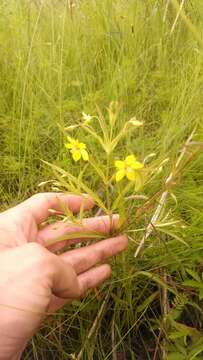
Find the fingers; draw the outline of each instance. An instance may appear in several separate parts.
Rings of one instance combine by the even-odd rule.
[[[72,299],[77,298],[81,295],[81,291],[77,275],[74,269],[71,265],[65,263],[58,258],[56,256],[54,261],[53,262],[52,282],[51,287],[53,295],[63,299]]]
[[[68,207],[74,213],[79,211],[82,205],[84,206],[84,209],[88,209],[92,208],[94,204],[92,199],[85,195],[80,195],[82,196],[77,195],[58,193],[39,193],[26,200],[15,208],[22,212],[26,211],[31,213],[36,223],[39,224],[46,220],[50,214],[49,209],[53,209],[62,213],[63,213],[64,207]]]
[[[84,273],[78,276],[79,285],[81,294],[81,296],[84,296],[88,290],[92,289],[98,286],[111,276],[111,268],[108,264],[104,264],[100,266],[99,266]]]
[[[66,270],[62,271],[66,278],[60,275],[55,277],[55,286],[53,292],[57,297],[53,297],[49,309],[50,313],[62,307],[66,302],[79,297],[84,296],[87,291],[98,286],[111,275],[111,266],[104,264],[94,268],[95,265],[121,252],[127,248],[128,244],[127,237],[123,235],[105,240],[99,242],[86,247],[70,251],[59,256],[58,258],[63,262],[65,267],[67,266]],[[71,276],[71,283],[68,278]]]
[[[91,245],[80,249],[70,251],[59,256],[60,259],[64,261],[64,264],[68,264],[72,266],[74,270],[77,275],[77,280],[79,284],[79,291],[80,295],[78,297],[84,296],[87,291],[98,286],[108,278],[111,274],[111,268],[109,265],[105,264],[92,268],[96,264],[105,260],[112,256],[113,256],[126,249],[128,244],[127,237],[125,236],[118,236],[118,237],[105,240],[101,241],[96,244]],[[67,301],[71,301],[71,299],[68,300],[60,297],[53,296],[49,308],[49,312],[55,311],[61,308]]]
[[[111,276],[111,268],[108,264],[104,264],[100,266],[99,266],[84,273],[78,276],[78,280],[80,292],[80,295],[77,297],[84,297],[87,292],[87,291],[97,287],[100,285],[107,279]],[[54,296],[53,297],[49,307],[48,312],[51,313],[56,311],[66,304],[67,303],[74,299],[65,300],[65,299]]]
[[[89,232],[94,232],[98,233],[107,234],[112,230],[114,230],[118,225],[119,219],[118,215],[113,215],[111,219],[109,216],[103,216],[91,218],[83,219],[82,226],[78,226],[68,223],[58,222],[52,225],[48,225],[43,229],[38,232],[37,242],[45,246],[51,241],[59,237],[65,236],[66,234],[70,235],[71,233],[75,233],[82,232],[80,233]],[[71,245],[69,244],[75,243],[83,240],[79,239],[72,240],[65,240],[50,247],[51,250],[55,251],[60,249],[66,245]],[[85,239],[88,240],[90,239]]]
[[[123,236],[119,236],[105,240],[99,242],[85,247],[69,251],[59,256],[65,262],[72,265],[77,274],[81,274],[97,264],[102,262],[109,258],[118,254],[127,248],[128,244],[127,236]]]

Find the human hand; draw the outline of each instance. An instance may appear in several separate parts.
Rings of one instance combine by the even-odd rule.
[[[39,226],[50,216],[49,209],[60,211],[60,203],[64,203],[73,212],[78,212],[83,202],[85,209],[91,209],[94,204],[90,198],[82,196],[68,195],[53,193],[44,193],[35,195],[19,205],[0,214],[0,336],[0,359],[4,360],[19,359],[28,341],[40,326],[47,313],[51,313],[63,306],[66,302],[82,296],[89,290],[97,286],[110,276],[112,270],[108,264],[103,264],[95,267],[96,264],[100,263],[122,251],[127,248],[127,237],[119,236],[105,240],[80,248],[71,250],[57,256],[54,251],[74,241],[68,240],[53,246],[48,250],[45,246],[49,240],[73,232],[95,231],[108,234],[111,226],[116,227],[119,219],[114,216],[112,223],[107,216],[84,219],[82,227],[78,227],[60,222],[45,227],[40,230]]]

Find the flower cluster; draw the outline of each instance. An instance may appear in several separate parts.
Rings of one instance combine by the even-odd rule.
[[[137,161],[136,157],[132,154],[127,156],[124,160],[116,160],[115,162],[115,166],[117,170],[115,174],[115,178],[116,182],[117,182],[121,181],[125,176],[129,181],[135,181],[139,175],[139,171],[144,167],[144,164],[138,161]],[[68,142],[64,144],[67,150],[68,149],[72,155],[73,160],[76,162],[82,159],[85,161],[89,161],[89,155],[87,149],[86,144],[76,139],[74,139],[68,136],[67,138]]]

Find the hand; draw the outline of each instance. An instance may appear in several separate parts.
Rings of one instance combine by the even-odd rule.
[[[68,251],[60,255],[56,255],[54,251],[76,241],[67,240],[53,246],[48,250],[45,246],[49,240],[73,232],[95,231],[108,234],[111,226],[116,227],[119,219],[115,216],[110,224],[109,217],[103,216],[83,220],[83,225],[78,227],[60,222],[40,228],[39,226],[48,218],[50,208],[57,211],[61,211],[60,204],[63,203],[76,213],[84,203],[84,209],[90,209],[94,205],[91,199],[87,197],[52,193],[45,193],[35,195],[19,205],[0,214],[0,343],[0,359],[4,360],[19,359],[28,341],[40,326],[47,313],[53,312],[63,306],[67,301],[84,296],[87,290],[96,287],[111,275],[111,269],[108,264],[96,265],[124,250],[127,246],[127,237],[119,236],[105,240],[80,248]]]

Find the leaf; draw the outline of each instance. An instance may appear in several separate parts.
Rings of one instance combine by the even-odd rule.
[[[135,277],[136,276],[142,275],[145,276],[150,279],[150,280],[155,282],[161,286],[177,296],[177,294],[176,290],[171,287],[164,282],[161,278],[154,274],[147,271],[137,271],[139,272],[135,273]]]
[[[90,164],[94,169],[100,177],[105,185],[107,184],[107,180],[104,173],[103,172],[96,162],[91,158],[89,162]]]
[[[203,290],[202,288],[199,292],[199,299],[202,300],[203,298]]]
[[[81,125],[81,127],[94,137],[100,144],[104,150],[106,152],[107,152],[107,148],[104,142],[100,136],[92,129],[90,128],[92,127],[88,126]]]
[[[185,357],[185,355],[178,352],[172,352],[168,354],[166,358],[166,360],[186,360]]]
[[[200,276],[199,277],[198,273],[191,269],[186,269],[187,273],[192,277],[198,282],[201,283],[202,282]]]
[[[118,196],[116,200],[113,203],[112,207],[112,211],[116,210],[119,206],[118,206],[121,201],[123,201],[124,198],[126,193],[127,193],[134,184],[135,183],[131,182],[126,185],[126,186],[121,192]]]
[[[185,241],[176,234],[171,231],[167,230],[169,229],[159,227],[159,231],[163,232],[163,233],[167,234],[171,237],[175,239],[186,246],[186,247],[190,247]]]
[[[137,307],[136,311],[139,313],[145,310],[157,297],[159,293],[157,290],[156,292],[152,293],[142,304]]]
[[[196,358],[197,356],[198,355],[202,353],[203,351],[203,344],[202,333],[201,335],[200,344],[196,344],[198,343],[196,342],[195,341],[194,348],[190,351],[188,356],[189,360],[192,360]]]
[[[83,180],[77,178],[67,171],[66,171],[55,165],[49,163],[43,160],[42,159],[43,163],[44,163],[51,167],[54,170],[60,174],[67,177],[68,181],[70,179],[77,187],[82,189],[84,191],[89,195],[91,196],[95,203],[96,204],[105,211],[106,214],[108,214],[108,210],[103,202],[96,193],[92,190],[85,184],[81,181]],[[65,182],[64,179],[61,178],[61,181]],[[67,189],[67,185],[66,183],[66,187]]]
[[[113,129],[114,126],[118,116],[120,108],[119,103],[116,101],[112,101],[109,105],[108,109],[107,107],[109,118],[109,122],[112,129]]]
[[[97,110],[98,114],[98,119],[100,127],[103,133],[105,142],[108,143],[109,143],[109,138],[107,125],[104,118],[102,113],[99,107],[96,105]]]
[[[183,283],[183,285],[192,287],[196,288],[200,289],[199,288],[203,287],[203,285],[202,285],[198,282],[194,280],[190,279],[192,280],[185,280]]]
[[[77,232],[69,233],[65,235],[58,237],[52,239],[47,241],[45,245],[47,247],[51,245],[56,244],[56,243],[68,240],[85,239],[101,239],[106,237],[101,233],[99,233],[91,231],[92,232],[83,230],[85,231],[81,232],[79,231]]]
[[[126,126],[123,127],[123,128],[116,137],[112,140],[111,145],[111,151],[113,151],[118,144],[122,138],[123,137],[126,135]]]
[[[170,195],[173,200],[175,204],[175,210],[177,208],[178,204],[177,198],[173,192],[170,192]]]
[[[186,333],[184,332],[175,331],[171,333],[168,337],[169,339],[173,340],[183,337],[184,337],[188,334],[184,334]]]

